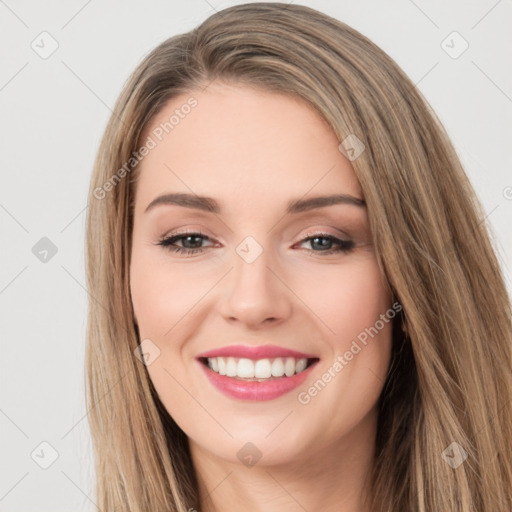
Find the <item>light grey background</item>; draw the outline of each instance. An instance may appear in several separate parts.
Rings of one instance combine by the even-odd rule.
[[[209,0],[135,2],[115,0],[31,1],[0,0],[0,94],[2,150],[0,154],[2,181],[0,192],[1,251],[0,286],[2,338],[0,422],[1,434],[0,511],[97,511],[92,492],[93,465],[84,399],[83,368],[87,303],[84,273],[83,243],[88,184],[93,160],[106,123],[124,81],[144,55],[164,39],[192,28],[216,10],[238,3]],[[512,240],[509,234],[512,209],[511,144],[512,138],[511,107],[512,17],[510,0],[447,1],[406,0],[378,1],[296,1],[314,7],[353,26],[386,50],[416,83],[445,124],[486,211],[509,287],[512,256]],[[58,249],[54,256],[35,244],[46,236]],[[52,49],[53,39],[59,46],[47,59],[39,55]],[[457,58],[452,58],[465,47],[464,39],[470,47]]]

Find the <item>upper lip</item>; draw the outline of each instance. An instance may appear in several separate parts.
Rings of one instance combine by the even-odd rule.
[[[309,359],[318,359],[318,356],[308,354],[274,345],[262,345],[258,346],[238,345],[230,345],[204,352],[197,356],[198,359],[203,358],[224,357],[246,358],[255,360],[268,358],[289,357],[300,359],[304,358]]]

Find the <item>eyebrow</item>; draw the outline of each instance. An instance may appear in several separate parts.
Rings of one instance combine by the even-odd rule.
[[[144,212],[145,213],[159,205],[175,205],[204,211],[212,213],[220,213],[221,209],[219,204],[213,198],[184,193],[169,193],[157,197],[147,206]],[[307,199],[299,199],[290,201],[287,206],[286,210],[286,214],[293,214],[339,204],[353,205],[359,207],[366,208],[365,200],[346,194],[336,194],[334,195],[312,197]]]

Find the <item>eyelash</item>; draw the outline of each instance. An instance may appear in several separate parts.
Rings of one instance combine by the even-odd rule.
[[[173,245],[175,241],[189,237],[200,237],[206,240],[211,240],[208,236],[200,232],[184,232],[167,237],[163,237],[157,244],[167,249],[172,252],[188,255],[192,255],[202,253],[207,248],[197,248],[193,249],[180,247]],[[332,249],[324,251],[306,250],[308,253],[313,254],[330,255],[336,253],[350,253],[354,248],[354,242],[347,240],[342,240],[326,233],[307,233],[305,237],[301,241],[301,243],[309,241],[318,238],[322,238],[330,240],[339,246],[337,249]]]

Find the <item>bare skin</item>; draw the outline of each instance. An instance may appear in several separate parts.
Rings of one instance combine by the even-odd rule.
[[[141,339],[150,339],[161,352],[147,370],[164,405],[188,437],[194,466],[199,480],[202,511],[282,511],[367,512],[363,505],[364,483],[372,465],[377,416],[376,406],[388,369],[391,346],[391,321],[381,321],[382,327],[363,344],[356,337],[372,326],[391,308],[391,298],[377,264],[366,207],[348,202],[285,214],[289,201],[338,194],[365,199],[350,163],[338,149],[339,140],[315,110],[293,97],[215,82],[204,91],[194,91],[172,99],[154,119],[145,134],[150,135],[193,95],[198,104],[142,160],[135,204],[131,270],[131,294]],[[319,361],[299,388],[271,400],[256,401],[235,399],[222,393],[211,384],[196,358],[200,352],[235,344],[253,346],[272,344],[318,356]],[[173,204],[158,204],[145,211],[154,198],[173,191],[215,199],[221,209],[215,213]],[[257,242],[248,250],[263,250],[250,264],[236,250],[249,235]],[[171,246],[158,245],[160,240],[179,234]],[[242,456],[248,452],[257,463],[247,465]],[[189,255],[172,251],[176,246],[190,250]],[[320,379],[323,384],[315,391],[308,391]],[[202,234],[187,238],[186,232]]]

